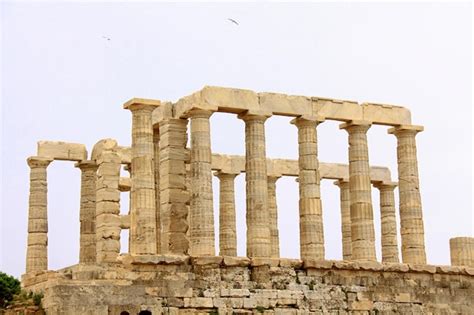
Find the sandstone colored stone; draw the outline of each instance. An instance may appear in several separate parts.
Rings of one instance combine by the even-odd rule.
[[[57,160],[79,161],[87,160],[87,151],[85,145],[81,144],[56,141],[39,141],[37,145],[37,156]]]

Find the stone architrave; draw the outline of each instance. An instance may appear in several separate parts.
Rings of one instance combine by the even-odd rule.
[[[388,134],[394,134],[397,139],[397,153],[398,171],[400,219],[401,231],[402,259],[404,263],[426,264],[426,258],[424,236],[424,228],[421,198],[419,185],[417,155],[416,142],[415,137],[418,132],[423,131],[423,126],[408,126],[402,125],[388,130]]]
[[[190,250],[192,255],[197,256],[210,256],[215,255],[215,242],[213,200],[212,180],[211,157],[212,157],[210,135],[210,124],[209,119],[213,111],[198,109],[194,109],[186,114],[190,118],[191,156],[190,161],[191,171],[191,185],[189,223]]]
[[[271,253],[270,231],[269,224],[267,170],[266,159],[265,136],[265,122],[269,115],[255,114],[246,113],[239,116],[245,123],[246,159],[245,165],[246,175],[246,199],[247,247],[247,257],[270,257]]]
[[[399,261],[397,230],[395,207],[394,190],[398,183],[382,183],[374,183],[374,187],[378,188],[380,195],[380,207],[381,229],[382,262],[389,262],[398,263]]]
[[[376,261],[375,242],[375,237],[371,191],[370,169],[369,162],[367,138],[367,132],[371,125],[369,122],[359,121],[352,121],[352,122],[341,124],[339,129],[345,129],[349,135],[349,171],[350,201],[351,227],[352,255],[352,260],[365,260]]]
[[[279,236],[278,221],[278,211],[276,193],[276,181],[282,176],[272,175],[268,175],[268,205],[270,221],[269,222],[270,226],[271,248],[271,258],[279,258],[280,256]]]
[[[474,237],[456,237],[450,239],[450,248],[451,266],[466,266],[474,268]]]
[[[317,125],[324,119],[313,117],[298,117],[291,122],[298,128],[299,166],[299,196],[300,238],[300,245],[301,259],[307,259],[324,260],[325,254],[321,196],[320,195],[320,180],[317,141]]]
[[[48,255],[47,251],[48,237],[47,195],[47,168],[53,159],[37,157],[31,157],[26,160],[30,168],[30,186],[29,201],[28,224],[28,235],[26,261],[26,273],[42,271],[48,270]]]
[[[157,253],[156,242],[156,210],[155,187],[154,164],[154,148],[152,118],[152,112],[160,105],[160,101],[146,101],[133,99],[124,105],[124,109],[129,109],[132,113],[132,145],[131,178],[132,184],[130,196],[132,201],[130,233],[131,240],[130,251],[131,255],[151,255]]]
[[[235,173],[216,172],[215,176],[219,178],[220,182],[219,197],[219,256],[237,256],[237,244],[236,221],[236,213],[235,200],[234,183],[235,177],[239,174]]]
[[[76,163],[75,166],[81,170],[81,188],[80,211],[80,244],[79,263],[96,263],[96,192],[97,170],[98,167],[95,161],[87,160]]]
[[[350,204],[350,189],[348,180],[339,180],[333,183],[340,188],[340,197],[341,219],[342,245],[343,260],[352,260],[352,252],[351,229]]]

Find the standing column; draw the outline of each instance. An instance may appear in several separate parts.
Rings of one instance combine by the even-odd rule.
[[[370,169],[368,155],[367,132],[370,127],[370,123],[366,122],[353,122],[341,124],[339,129],[345,129],[349,135],[349,168],[350,202],[351,229],[352,251],[352,260],[376,260],[375,243],[375,239],[371,193]]]
[[[219,201],[219,253],[220,256],[237,256],[236,218],[234,185],[235,177],[239,174],[232,174],[220,172],[216,172],[215,176],[219,178],[220,182]]]
[[[323,119],[303,117],[298,117],[291,122],[298,128],[299,166],[299,190],[300,244],[301,260],[309,259],[324,260],[325,256],[323,223],[322,214],[322,207],[320,195],[320,180],[318,156],[317,143],[317,132],[316,127]]]
[[[388,130],[389,134],[394,134],[397,138],[398,177],[399,187],[400,217],[401,229],[402,259],[404,263],[426,264],[426,259],[424,239],[424,228],[421,199],[419,187],[418,168],[415,137],[417,133],[423,130],[423,126],[399,126]]]
[[[352,260],[352,252],[351,229],[350,204],[350,189],[348,180],[339,180],[333,183],[340,188],[340,196],[341,218],[342,242],[343,260]]]
[[[279,241],[278,218],[278,214],[276,194],[276,181],[282,176],[268,175],[268,199],[269,219],[270,217],[269,223],[270,227],[271,247],[271,258],[280,258]]]
[[[160,152],[159,143],[160,139],[159,128],[154,128],[153,131],[154,156],[154,170],[155,192],[155,205],[156,227],[156,250],[158,254],[162,252],[161,249],[161,228],[160,193],[160,176],[159,167],[160,161],[159,150]]]
[[[80,244],[79,263],[96,263],[96,191],[97,169],[98,167],[95,161],[82,161],[75,164],[81,171],[81,188],[80,211]]]
[[[155,189],[154,166],[154,150],[153,137],[152,114],[153,110],[159,106],[160,102],[143,102],[133,99],[124,105],[124,109],[129,109],[132,113],[132,145],[131,180],[132,184],[130,197],[132,201],[130,233],[131,238],[130,251],[131,255],[152,254],[156,254],[156,210]]]
[[[396,183],[384,183],[380,183],[374,184],[374,187],[378,188],[380,192],[381,229],[382,262],[393,262],[398,263],[399,261],[396,220],[395,211],[395,207],[394,190],[397,185]]]
[[[268,116],[245,113],[239,117],[245,122],[246,162],[245,166],[246,172],[246,199],[247,247],[247,257],[270,257],[271,253],[269,221],[268,202],[267,172],[266,161],[265,134],[265,122]]]
[[[162,230],[161,237],[161,249],[163,254],[169,253],[178,254],[188,254],[189,246],[189,242],[186,234],[188,230],[188,212],[189,192],[186,188],[186,169],[185,165],[186,159],[187,127],[188,119],[173,119],[169,118],[159,122],[160,142],[160,207],[161,215],[160,217]]]
[[[31,157],[26,160],[30,168],[30,188],[29,201],[28,224],[28,235],[26,261],[26,273],[41,271],[45,271],[48,269],[47,240],[48,227],[47,210],[47,173],[46,168],[53,160],[40,157]]]
[[[449,240],[450,247],[450,251],[451,265],[454,266],[468,266],[474,268],[474,237],[456,237]]]
[[[191,188],[190,211],[190,242],[191,254],[197,256],[206,255],[215,256],[215,246],[212,181],[211,158],[210,124],[209,119],[213,112],[206,110],[194,109],[188,113],[191,123]]]

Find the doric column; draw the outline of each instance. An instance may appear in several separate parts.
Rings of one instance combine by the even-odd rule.
[[[373,212],[371,196],[371,183],[370,179],[367,137],[366,133],[370,127],[370,123],[351,121],[353,122],[341,124],[339,129],[345,129],[349,135],[349,174],[350,196],[351,229],[352,251],[352,260],[376,260]]]
[[[119,183],[120,177],[121,159],[120,155],[112,150],[104,150],[99,157],[96,162],[98,166],[97,170],[96,191],[96,218],[95,222],[96,228],[96,260],[98,263],[107,262],[115,262],[120,252],[120,234],[121,230],[120,207],[120,196]]]
[[[269,219],[271,243],[271,257],[276,258],[280,258],[279,241],[278,218],[278,212],[276,194],[276,181],[282,176],[270,175],[268,177],[268,199]]]
[[[153,129],[154,158],[154,170],[155,192],[155,205],[156,227],[156,249],[157,253],[162,253],[161,246],[161,228],[160,193],[160,174],[159,170],[160,160],[160,154],[159,156],[160,149],[159,144],[160,138],[159,129],[158,127]]]
[[[97,169],[98,167],[95,161],[82,161],[75,164],[75,166],[81,170],[81,187],[80,210],[80,244],[79,263],[96,263],[96,191]]]
[[[212,114],[210,110],[192,109],[186,116],[190,118],[191,130],[190,134],[191,140],[191,156],[190,158],[191,170],[190,219],[190,234],[190,244],[191,254],[196,256],[209,255],[215,255],[215,241],[213,205],[212,177],[211,158],[210,124],[209,119]]]
[[[159,144],[160,148],[160,200],[161,216],[160,216],[162,231],[161,235],[162,253],[184,254],[188,254],[189,242],[186,234],[188,230],[188,214],[189,192],[186,188],[186,169],[185,165],[186,159],[187,127],[188,119],[170,119],[161,120],[159,124],[160,140]]]
[[[404,263],[409,263],[426,264],[426,259],[424,239],[424,228],[421,199],[419,185],[417,155],[415,136],[419,132],[423,130],[423,126],[399,126],[394,128],[389,129],[387,133],[396,135],[397,141],[398,175],[399,188],[400,218],[401,229],[402,259]]]
[[[352,260],[352,252],[351,229],[350,204],[350,189],[348,180],[339,180],[333,183],[340,188],[340,197],[341,219],[342,243],[343,260]]]
[[[27,251],[26,260],[26,273],[33,272],[48,270],[47,239],[48,228],[47,207],[47,167],[53,160],[40,157],[31,157],[26,160],[30,168],[30,191],[29,198],[28,229]]]
[[[474,267],[474,237],[456,237],[450,239],[450,246],[451,266],[465,266]]]
[[[378,188],[380,193],[380,201],[381,233],[382,262],[399,262],[397,235],[397,228],[395,210],[394,190],[398,183],[381,183],[383,182],[374,184],[374,187]]]
[[[124,105],[124,109],[129,109],[132,113],[132,146],[131,177],[132,185],[130,197],[132,201],[130,234],[131,236],[130,252],[132,255],[149,254],[156,254],[156,210],[155,189],[154,166],[154,147],[153,138],[152,111],[160,105],[160,101],[145,101],[133,99]]]
[[[246,157],[246,162],[245,166],[246,174],[246,207],[247,211],[246,215],[247,231],[247,257],[270,257],[271,253],[269,221],[268,200],[267,174],[266,159],[265,136],[265,122],[268,117],[264,115],[246,113],[239,116],[245,123]]]
[[[298,117],[291,122],[298,128],[299,168],[299,199],[300,233],[300,245],[301,259],[309,259],[324,260],[325,255],[324,244],[324,238],[322,212],[322,207],[320,195],[320,180],[318,156],[317,141],[317,133],[316,126],[324,120],[313,117]]]
[[[236,224],[235,196],[234,191],[234,183],[235,177],[239,174],[235,173],[230,173],[216,172],[215,176],[219,178],[220,182],[219,201],[219,256],[237,256],[237,247]]]

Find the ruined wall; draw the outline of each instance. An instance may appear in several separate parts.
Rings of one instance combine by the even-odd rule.
[[[44,291],[43,305],[48,314],[108,314],[119,315],[123,310],[136,315],[142,310],[148,310],[155,314],[182,314],[187,313],[218,314],[248,314],[252,313],[279,314],[387,314],[395,312],[405,314],[470,314],[474,308],[474,272],[472,268],[440,266],[343,262],[339,261],[304,261],[285,259],[255,259],[251,261],[247,258],[225,257],[190,258],[185,256],[160,256],[135,258],[122,256],[123,264],[112,265],[78,265],[55,272],[50,272],[22,280],[26,288]]]

